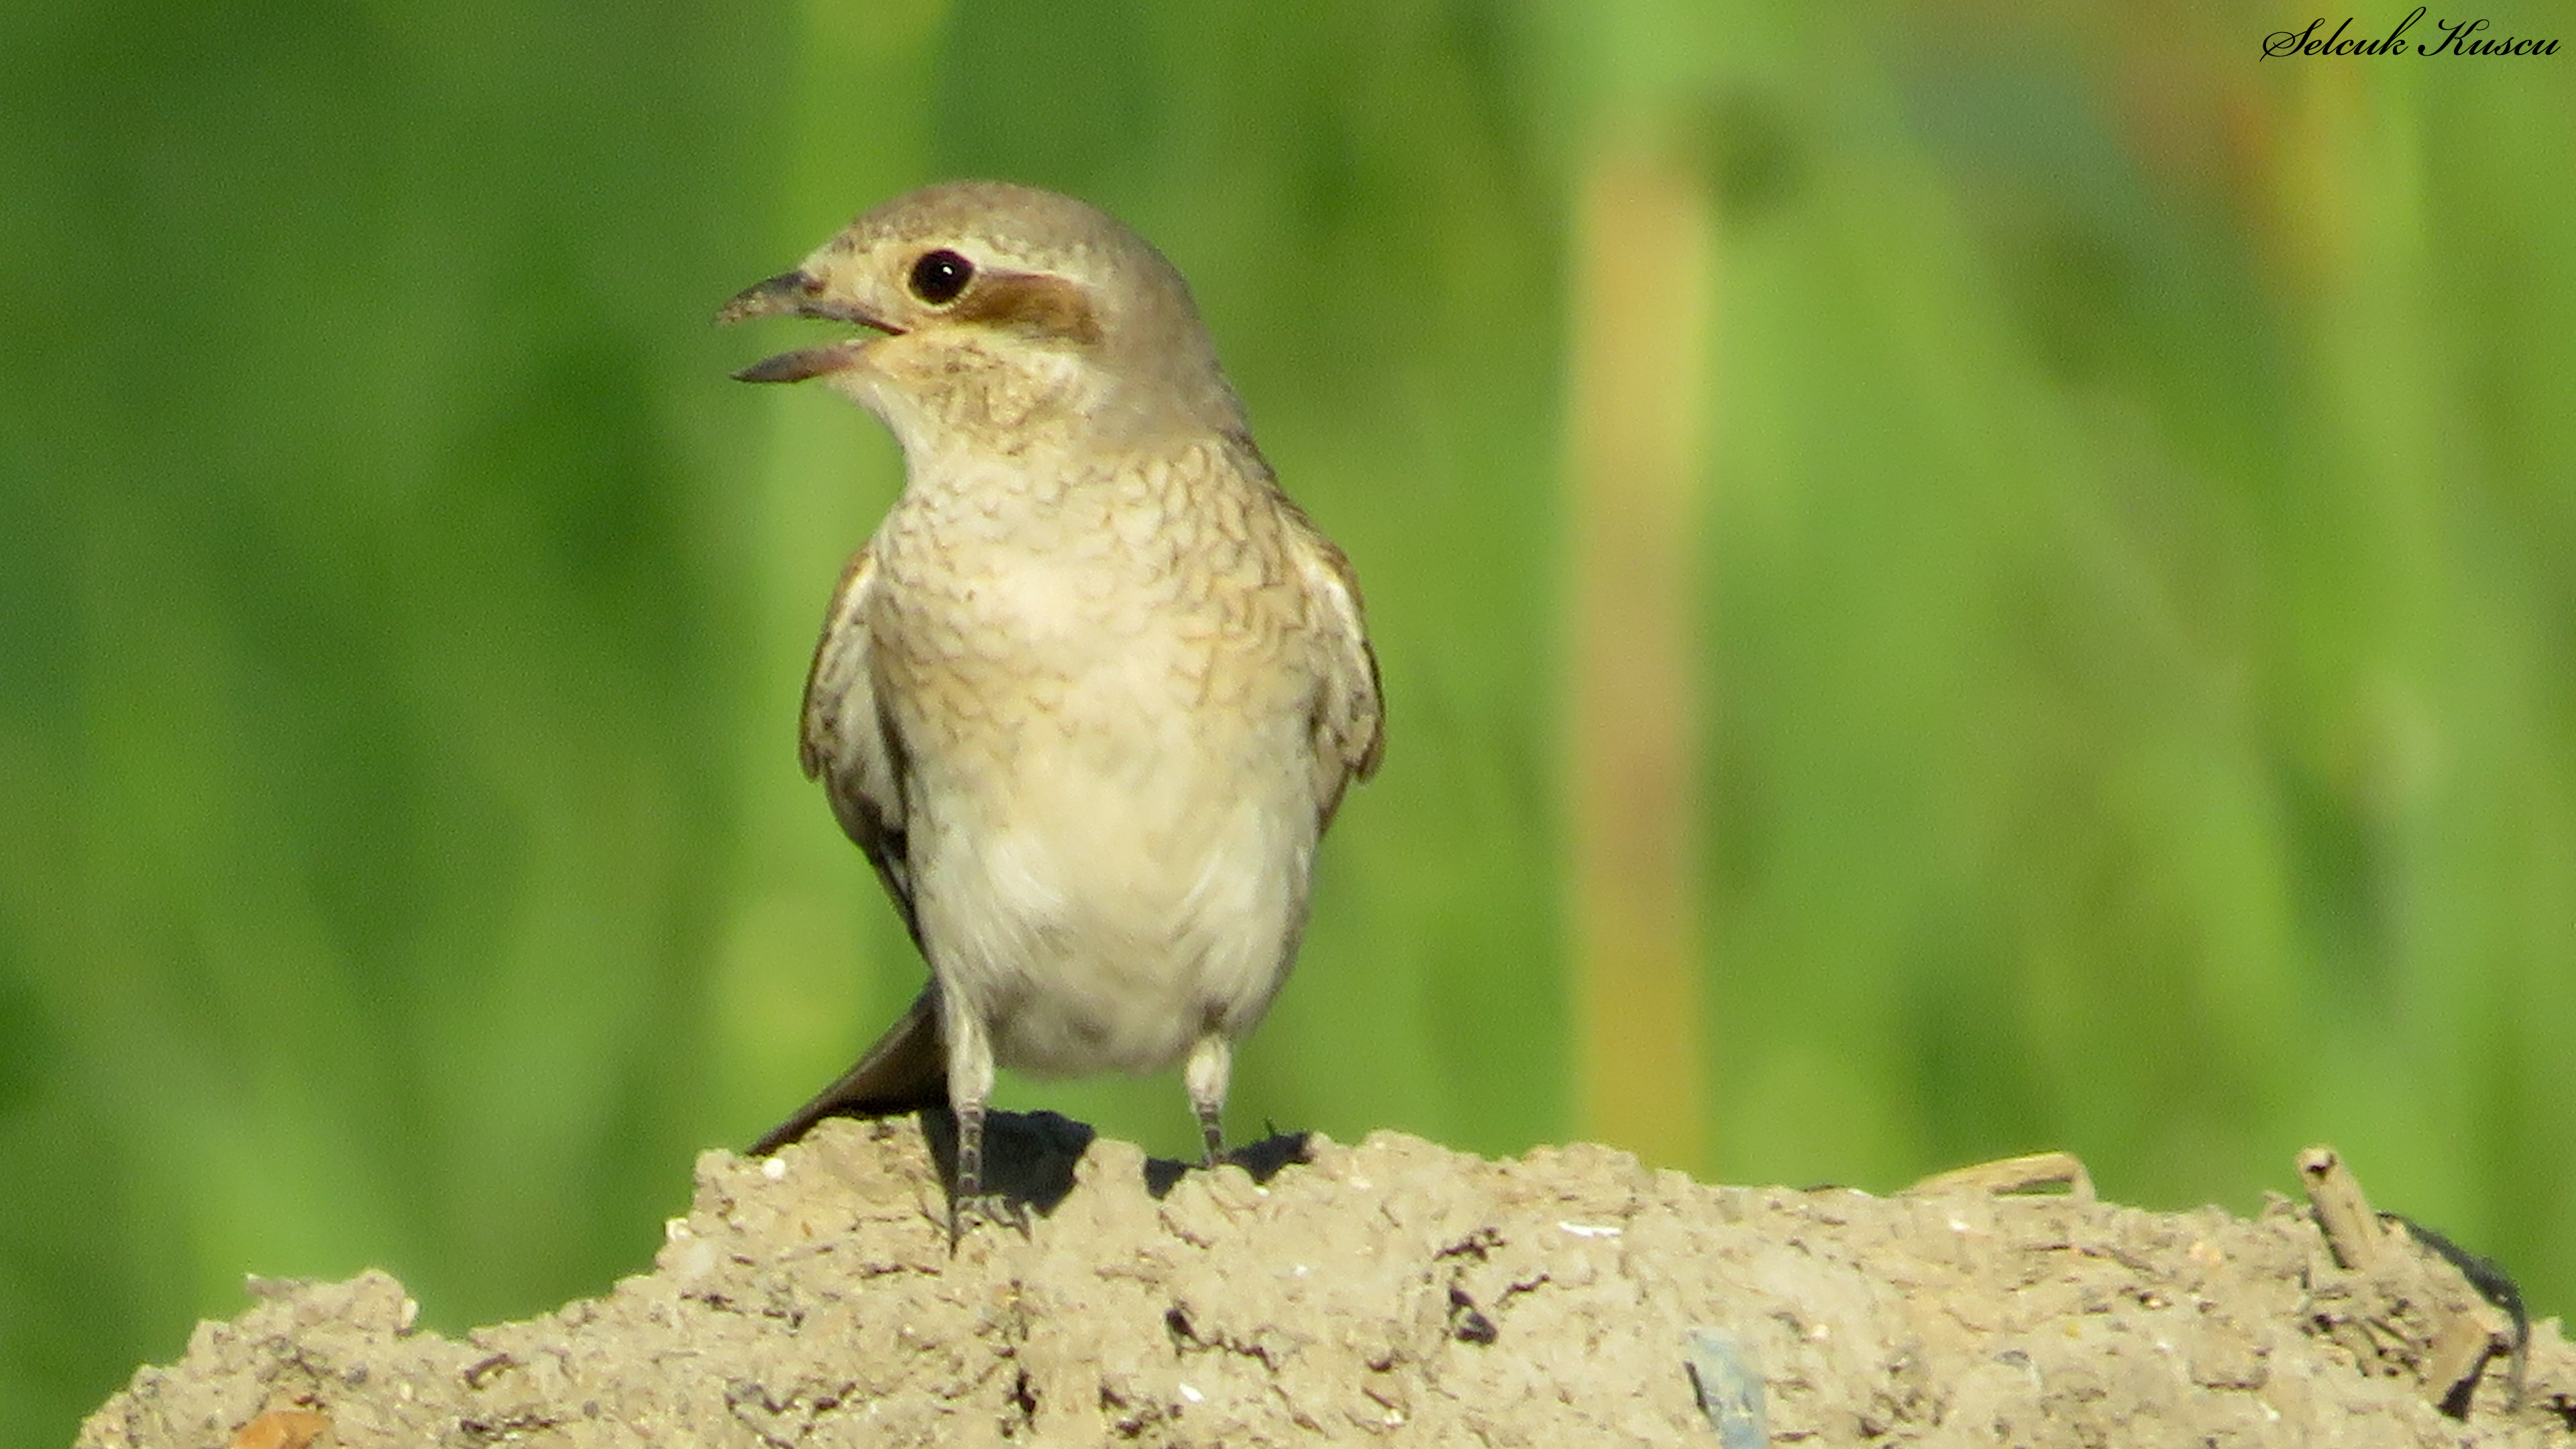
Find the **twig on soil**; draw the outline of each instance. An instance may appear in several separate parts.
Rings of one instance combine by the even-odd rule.
[[[2096,1200],[2093,1183],[2082,1161],[2070,1152],[2052,1151],[1982,1163],[1938,1173],[1922,1179],[1906,1191],[1912,1195],[1936,1195],[1955,1192],[1973,1192],[1996,1196],[2024,1193],[2040,1188],[2064,1186],[2072,1200],[2088,1204]]]

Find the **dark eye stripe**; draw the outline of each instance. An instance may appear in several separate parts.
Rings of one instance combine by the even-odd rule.
[[[969,260],[952,250],[940,249],[925,253],[916,260],[909,275],[910,291],[925,304],[941,306],[952,301],[962,293],[974,277],[975,269]]]
[[[957,321],[996,325],[1088,345],[1101,341],[1101,324],[1081,286],[1061,277],[997,271],[983,276],[971,292],[945,315]]]

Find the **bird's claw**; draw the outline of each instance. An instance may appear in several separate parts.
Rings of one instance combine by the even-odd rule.
[[[1000,1193],[980,1193],[953,1197],[950,1204],[949,1231],[952,1254],[962,1242],[965,1234],[979,1220],[997,1227],[1015,1229],[1024,1239],[1032,1236],[1033,1228],[1026,1202]]]

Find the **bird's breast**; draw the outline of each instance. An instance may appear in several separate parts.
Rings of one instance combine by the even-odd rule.
[[[1080,480],[1014,473],[975,488],[922,489],[891,514],[876,544],[884,581],[875,627],[895,701],[921,700],[926,729],[952,718],[1027,736],[1050,730],[1107,752],[1101,764],[1196,744],[1216,747],[1306,708],[1313,686],[1301,646],[1301,616],[1276,523],[1229,481],[1167,466]]]

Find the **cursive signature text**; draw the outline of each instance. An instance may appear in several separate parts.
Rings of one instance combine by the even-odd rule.
[[[2427,7],[2417,6],[2385,36],[2347,36],[2355,21],[2348,16],[2329,34],[2319,36],[2325,20],[2320,16],[2301,30],[2271,33],[2262,43],[2265,58],[2297,56],[2375,56],[2406,53],[2408,32],[2427,16]],[[2412,48],[2418,56],[2453,55],[2533,56],[2557,54],[2559,41],[2555,38],[2489,37],[2492,21],[2483,17],[2470,20],[2434,20],[2441,37],[2422,37]]]

